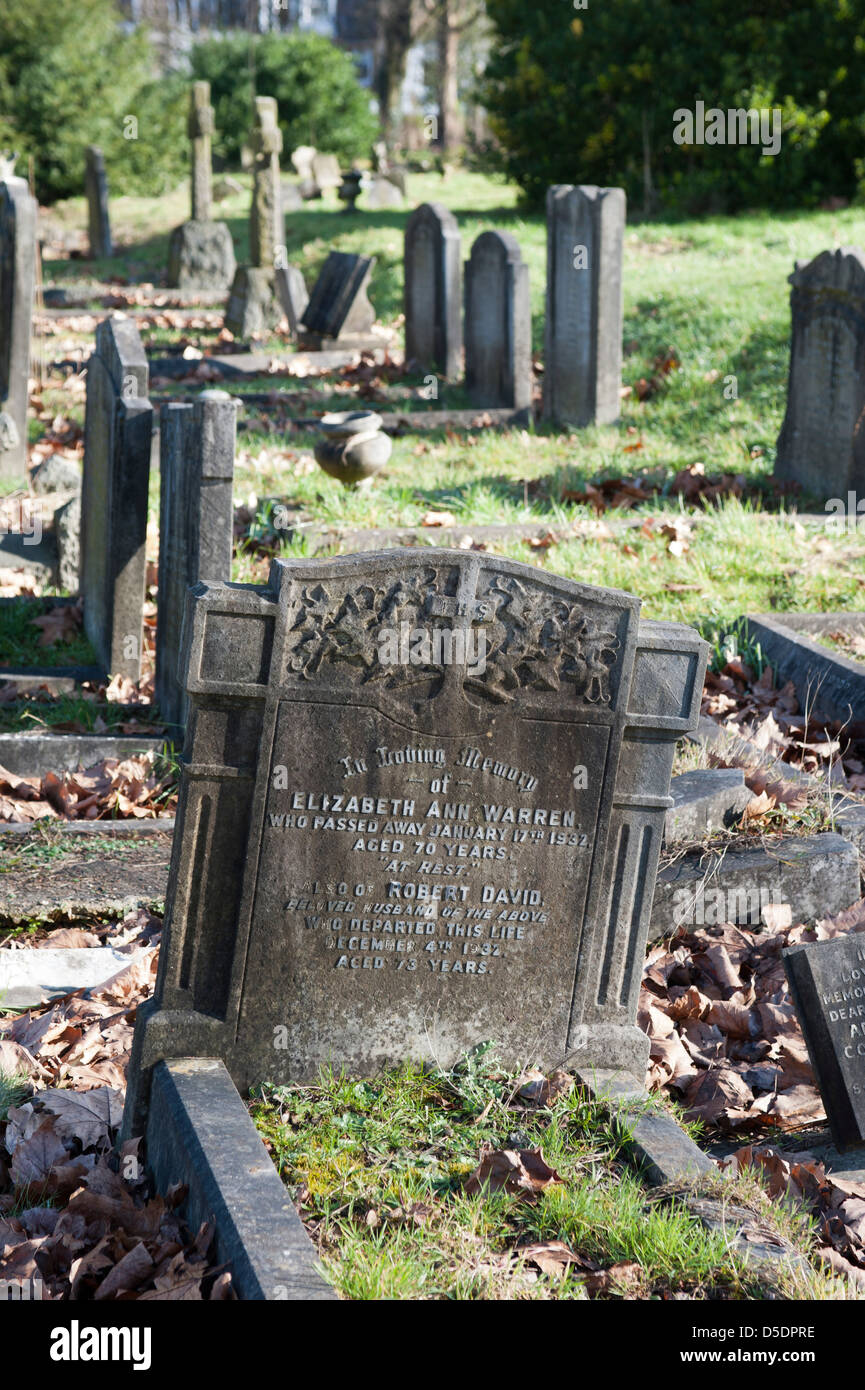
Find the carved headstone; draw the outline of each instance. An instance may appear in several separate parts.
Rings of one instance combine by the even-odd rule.
[[[455,216],[441,204],[421,204],[411,213],[406,224],[404,254],[404,298],[406,361],[415,365],[417,370],[438,372],[446,378],[457,378],[461,369],[462,333],[461,248],[459,232]]]
[[[103,154],[101,148],[91,145],[86,149],[85,189],[88,206],[88,220],[89,252],[91,259],[110,258],[114,253],[110,226],[108,186]]]
[[[623,298],[622,264],[626,201],[623,189],[585,186],[556,185],[547,191],[547,267],[543,409],[544,417],[577,426],[612,423],[620,412]]]
[[[577,584],[509,560],[438,548],[381,552],[321,561],[274,561],[268,587],[200,585],[188,595],[183,662],[191,707],[160,974],[155,997],[139,1009],[124,1130],[139,1132],[151,1067],[164,1057],[223,1057],[238,1086],[312,1078],[323,1063],[363,1076],[406,1057],[451,1065],[465,1050],[491,1039],[508,1063],[554,1065],[576,1055],[582,1066],[644,1071],[649,1040],[634,1023],[675,741],[696,724],[707,648],[693,630],[676,624],[639,621],[639,599],[622,592]]]
[[[84,602],[84,626],[103,671],[139,680],[141,670],[142,630],[146,575],[146,535],[149,474],[154,411],[147,397],[149,368],[138,330],[133,320],[113,316],[97,326],[94,352],[88,361],[81,527],[81,592]]]
[[[465,375],[467,392],[472,405],[524,409],[532,404],[531,319],[528,266],[523,262],[517,240],[508,232],[486,231],[476,239],[465,267]]]
[[[786,413],[777,444],[774,477],[799,483],[806,492],[822,498],[841,498],[846,504],[848,492],[865,492],[865,254],[853,247],[822,252],[810,262],[798,262],[790,278],[791,293],[792,336]]]
[[[253,192],[249,223],[250,265],[238,267],[233,281],[225,318],[225,326],[237,337],[244,338],[274,329],[283,316],[274,274],[278,256],[277,247],[283,255],[285,239],[280,181],[279,158],[283,142],[277,119],[277,103],[273,97],[256,97],[256,120],[250,140],[253,157]]]
[[[793,947],[783,952],[784,967],[835,1142],[839,1149],[865,1143],[865,936],[855,933],[826,941]]]
[[[31,321],[35,281],[37,208],[24,179],[15,176],[9,160],[5,177],[0,183],[0,479],[24,477],[27,465],[27,416]]]
[[[204,390],[193,403],[165,402],[160,411],[160,537],[155,696],[162,720],[175,727],[185,725],[187,698],[179,673],[181,631],[187,588],[201,581],[226,581],[230,580],[233,536],[233,485],[237,404],[225,390]]]
[[[370,331],[375,320],[375,312],[367,297],[367,286],[377,259],[341,252],[330,252],[311,292],[308,304],[302,316],[302,334],[304,341],[319,347],[331,345],[364,346],[370,341]]]
[[[210,103],[210,83],[198,80],[192,87],[188,125],[188,132],[191,144],[191,219],[174,230],[170,239],[168,280],[170,285],[187,291],[228,289],[232,282],[236,267],[232,239],[227,223],[212,221],[212,187],[211,140],[214,127],[214,110]]]

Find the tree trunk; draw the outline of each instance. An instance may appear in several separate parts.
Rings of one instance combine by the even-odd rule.
[[[438,140],[442,150],[452,150],[462,143],[464,132],[458,97],[458,90],[459,0],[441,0],[438,21],[438,59],[439,119]]]

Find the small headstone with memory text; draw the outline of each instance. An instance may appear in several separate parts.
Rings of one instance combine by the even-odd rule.
[[[865,1143],[865,935],[855,932],[826,941],[796,946],[783,951],[783,961],[798,1017],[828,1117],[834,1141],[840,1150]]]

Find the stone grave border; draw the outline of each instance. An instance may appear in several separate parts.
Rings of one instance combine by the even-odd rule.
[[[837,720],[865,719],[865,662],[859,663],[820,644],[811,636],[842,627],[865,633],[865,611],[823,613],[747,614],[746,620],[749,637],[759,642],[780,683],[793,682],[801,705],[809,704]]]

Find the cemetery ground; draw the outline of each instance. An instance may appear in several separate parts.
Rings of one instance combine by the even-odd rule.
[[[45,369],[29,424],[36,451],[81,457],[85,363],[97,321],[111,308],[133,312],[150,355],[186,363],[179,373],[151,364],[150,397],[173,400],[219,384],[239,399],[233,580],[264,582],[272,556],[302,557],[329,546],[355,551],[357,531],[403,531],[532,563],[567,578],[639,592],[644,616],[694,623],[712,643],[704,709],[711,718],[739,715],[760,754],[779,754],[792,772],[748,769],[754,798],[739,826],[692,840],[718,855],[834,827],[843,796],[832,782],[838,731],[809,724],[737,620],[745,613],[863,608],[865,529],[832,530],[814,499],[778,490],[770,475],[785,400],[791,263],[832,245],[865,243],[863,211],[628,226],[625,235],[625,388],[621,424],[566,433],[541,424],[498,430],[481,409],[471,425],[400,431],[386,469],[367,490],[345,491],[313,462],[314,421],[323,411],[373,405],[380,412],[466,409],[462,389],[400,372],[402,237],[407,211],[343,213],[335,199],[288,217],[287,255],[311,283],[329,249],[377,256],[369,295],[394,349],[321,376],[277,365],[287,346],[278,336],[251,345],[269,364],[258,376],[218,379],[207,358],[239,349],[221,329],[221,304],[181,306],[159,285],[170,230],[185,216],[186,189],[159,201],[112,200],[117,257],[102,263],[45,254],[43,278],[73,303],[37,311],[37,341]],[[324,1274],[345,1299],[480,1298],[848,1299],[865,1297],[865,1186],[824,1167],[825,1119],[783,979],[781,947],[865,929],[865,912],[803,923],[767,912],[753,925],[668,922],[651,936],[639,1025],[652,1037],[650,1113],[676,1113],[705,1150],[727,1163],[726,1176],[652,1186],[632,1159],[638,1111],[609,1103],[571,1072],[506,1071],[486,1049],[452,1069],[406,1067],[371,1079],[325,1074],[316,1085],[260,1088],[250,1110],[313,1239]],[[161,846],[96,832],[75,843],[49,820],[2,847],[0,950],[117,949],[131,961],[100,985],[0,1018],[0,1119],[6,1134],[0,1216],[22,1278],[39,1269],[54,1297],[212,1300],[232,1296],[225,1270],[208,1259],[208,1234],[182,1228],[170,1205],[108,1162],[137,1006],[153,988],[165,863]],[[410,201],[440,200],[456,212],[465,247],[488,226],[512,230],[531,269],[535,352],[542,344],[545,223],[516,209],[513,190],[476,174],[412,175]],[[147,661],[143,684],[0,694],[0,732],[26,724],[78,732],[154,732]],[[72,605],[38,624],[0,614],[0,638],[14,665],[76,666],[92,657]],[[173,812],[174,769],[168,764],[97,772],[86,787],[104,815],[154,819]],[[56,788],[14,777],[0,785],[0,798],[61,817]],[[249,182],[240,174],[241,189],[217,204],[244,262]],[[160,479],[151,470],[148,639],[152,654]],[[97,910],[78,889],[89,857],[95,875],[112,867],[114,906]],[[83,203],[76,200],[48,214],[54,247],[84,228]],[[865,788],[862,740],[845,747],[846,787],[857,797]],[[718,761],[708,745],[683,745],[674,772]],[[53,595],[32,572],[18,575],[17,591]],[[128,890],[147,905],[124,907],[124,875],[155,886]],[[35,887],[29,909],[8,910],[23,885]],[[9,513],[21,501],[14,485],[1,484]],[[63,890],[66,868],[79,898]]]

